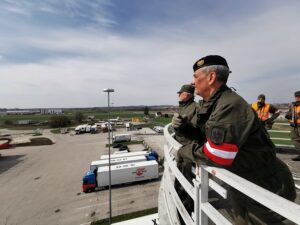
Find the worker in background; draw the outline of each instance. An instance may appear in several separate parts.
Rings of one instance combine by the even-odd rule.
[[[262,123],[263,123],[266,128],[267,129],[271,129],[275,119],[280,115],[280,111],[278,111],[278,109],[272,105],[269,104],[265,102],[265,98],[266,99],[264,94],[260,94],[257,99],[257,102],[252,103],[252,107],[257,113],[258,117]],[[270,114],[272,114],[271,118],[270,115]]]
[[[198,60],[193,64],[194,76],[192,84],[195,86],[195,93],[204,99],[200,104],[197,124],[201,131],[204,138],[203,143],[194,144],[190,150],[185,152],[185,156],[199,163],[224,168],[274,193],[289,200],[294,201],[296,197],[295,185],[290,171],[286,164],[276,157],[275,147],[264,127],[262,127],[257,115],[251,108],[246,101],[226,85],[230,71],[227,62],[223,57],[216,55],[209,55]],[[254,225],[279,224],[286,219],[266,208],[235,189],[231,187],[230,194],[234,211],[234,224],[243,225],[249,224]],[[186,123],[182,119],[181,123]]]
[[[172,120],[172,125],[175,131],[175,138],[182,146],[179,150],[179,152],[183,151],[185,149],[191,149],[189,144],[194,141],[199,139],[199,131],[200,130],[196,129],[197,125],[197,115],[199,107],[199,104],[194,101],[194,94],[195,88],[189,84],[184,84],[178,92],[179,102],[179,108],[178,113],[174,113]],[[193,163],[190,159],[185,159],[179,154],[178,154],[176,158],[178,168],[189,182],[192,183],[192,179],[196,177],[192,172]],[[188,212],[192,212],[194,208],[193,201],[178,181],[176,178],[174,186],[181,200],[186,208]],[[188,126],[181,126],[175,122],[181,121],[181,119],[185,120],[185,124]],[[181,223],[184,224],[182,219],[180,216]]]
[[[299,155],[291,160],[298,161],[300,161],[300,91],[298,91],[294,93],[295,98],[295,102],[292,102],[289,107],[289,111],[287,113],[285,117],[290,121],[291,128],[290,129],[290,135],[292,142],[294,145],[298,154]]]

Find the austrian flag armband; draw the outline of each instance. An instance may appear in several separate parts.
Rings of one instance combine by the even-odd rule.
[[[233,162],[234,158],[235,158],[238,151],[238,149],[237,145],[228,143],[223,143],[219,145],[214,144],[211,140],[212,139],[207,139],[207,142],[204,144],[203,149],[204,154],[211,160],[216,163],[220,165],[226,166],[230,166]]]

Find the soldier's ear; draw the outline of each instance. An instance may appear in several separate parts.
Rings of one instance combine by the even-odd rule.
[[[214,83],[215,83],[216,79],[217,79],[216,74],[216,73],[212,71],[210,72],[209,72],[208,76],[208,80],[210,85]]]

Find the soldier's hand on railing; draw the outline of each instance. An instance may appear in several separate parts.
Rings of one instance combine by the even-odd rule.
[[[187,120],[187,116],[185,115],[181,116],[177,113],[174,113],[172,120],[172,127],[176,129],[185,124]]]

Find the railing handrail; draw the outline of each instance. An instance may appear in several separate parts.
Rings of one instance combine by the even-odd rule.
[[[207,224],[207,217],[217,224],[231,224],[228,220],[209,203],[207,198],[208,194],[208,187],[215,189],[220,189],[216,192],[222,193],[227,191],[217,184],[212,180],[208,178],[208,173],[217,178],[253,199],[261,204],[274,211],[293,222],[299,224],[300,218],[300,205],[285,199],[269,191],[262,188],[251,182],[232,173],[225,169],[207,166],[201,166],[201,172],[200,176],[197,175],[194,184],[194,190],[191,190],[191,186],[182,174],[178,174],[178,170],[174,158],[169,153],[175,153],[181,146],[173,137],[173,135],[169,133],[170,124],[164,128],[164,135],[166,142],[165,149],[165,165],[164,182],[168,182],[164,185],[165,189],[165,193],[170,195],[174,198],[169,198],[169,205],[175,205],[176,207],[175,214],[177,210],[181,215],[186,224],[191,224],[191,219],[182,204],[178,203],[178,195],[174,188],[175,187],[169,188],[173,185],[170,176],[173,176],[173,181],[176,178],[194,201],[195,209],[199,209],[199,212],[194,212],[194,217],[200,216],[194,219],[192,224],[201,225]],[[224,195],[221,196],[226,196],[226,192]],[[171,200],[175,198],[177,200]]]

